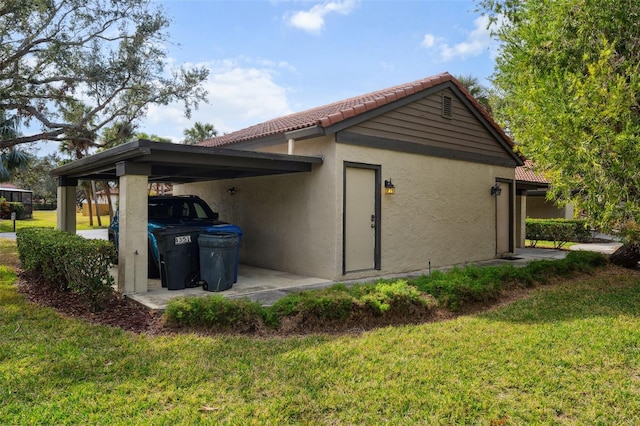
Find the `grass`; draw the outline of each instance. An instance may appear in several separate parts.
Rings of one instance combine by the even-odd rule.
[[[538,240],[535,246],[537,248],[554,249],[557,247],[553,244],[558,244],[551,241]],[[571,242],[563,242],[561,249],[563,250],[567,250],[572,246],[577,244],[579,243]],[[525,240],[525,247],[533,247],[531,240],[526,239],[528,240]]]
[[[57,224],[57,211],[33,211],[33,219],[20,220],[16,221],[16,230],[19,229],[29,227],[44,227],[55,228]],[[83,230],[96,229],[100,228],[97,224],[97,219],[94,215],[94,225],[92,228],[89,224],[89,217],[78,213],[76,216],[76,230]],[[13,221],[4,219],[6,220],[0,220],[0,232],[13,232]],[[109,215],[101,216],[102,228],[106,228],[109,224]]]
[[[261,339],[242,337],[205,337],[194,335],[140,336],[63,317],[50,309],[39,308],[25,301],[15,290],[15,275],[11,269],[0,265],[0,424],[382,424],[638,424],[640,417],[640,283],[637,273],[610,269],[586,278],[535,290],[530,297],[486,314],[424,325],[386,328],[359,335]],[[14,243],[2,243],[2,264]]]

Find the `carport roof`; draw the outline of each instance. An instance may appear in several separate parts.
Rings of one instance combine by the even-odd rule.
[[[117,180],[119,176],[128,173],[149,175],[149,182],[163,182],[182,183],[235,178],[311,171],[312,165],[322,163],[323,159],[318,157],[278,154],[209,147],[158,142],[141,139],[74,161],[51,171],[52,176],[69,179]]]

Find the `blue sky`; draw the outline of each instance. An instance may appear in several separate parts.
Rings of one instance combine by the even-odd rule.
[[[171,61],[177,64],[193,64],[207,67],[210,71],[207,87],[209,103],[201,106],[190,119],[184,118],[181,106],[153,107],[139,129],[144,132],[172,138],[176,142],[183,138],[183,131],[198,121],[214,124],[220,135],[277,117],[447,71],[454,75],[473,75],[485,83],[493,71],[496,43],[492,42],[486,29],[486,20],[476,11],[474,1],[392,0],[331,0],[327,1],[295,0],[228,1],[218,0],[154,0],[173,21],[169,29],[172,43],[167,46]]]

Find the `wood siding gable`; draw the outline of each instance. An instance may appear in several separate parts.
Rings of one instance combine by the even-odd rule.
[[[517,165],[514,153],[508,145],[493,129],[478,112],[474,113],[471,108],[475,108],[463,97],[450,88],[445,88],[436,92],[368,119],[338,132],[336,138],[338,142],[427,155],[512,167]],[[449,118],[443,113],[443,97],[451,98]]]

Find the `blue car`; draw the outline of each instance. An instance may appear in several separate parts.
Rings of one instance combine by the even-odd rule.
[[[148,204],[148,278],[156,278],[160,276],[160,266],[158,244],[153,232],[169,226],[191,226],[200,228],[217,225],[223,225],[227,223],[218,220],[218,213],[212,211],[205,201],[196,196],[150,196]],[[119,220],[117,212],[108,229],[109,240],[115,244],[116,250],[118,246]]]

